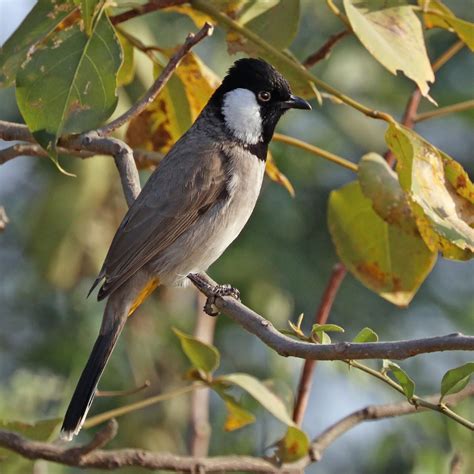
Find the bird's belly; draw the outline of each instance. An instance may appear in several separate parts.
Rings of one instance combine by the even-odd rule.
[[[186,285],[188,281],[186,277],[189,273],[206,271],[209,266],[214,263],[239,234],[247,222],[253,210],[260,191],[264,169],[264,163],[258,160],[253,173],[249,176],[236,176],[231,180],[229,198],[217,203],[205,213],[182,235],[159,256],[152,264],[152,272],[159,276],[160,282],[169,286],[179,286]]]

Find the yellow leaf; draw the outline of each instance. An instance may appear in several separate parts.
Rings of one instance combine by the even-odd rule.
[[[268,177],[273,181],[283,186],[289,193],[293,198],[295,195],[295,191],[293,186],[289,180],[278,168],[270,152],[268,152],[266,164],[266,168],[265,170]]]

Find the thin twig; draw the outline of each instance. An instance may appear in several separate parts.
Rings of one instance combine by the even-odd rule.
[[[358,168],[357,165],[339,156],[313,145],[292,137],[278,133],[275,133],[272,140],[284,143],[294,146],[298,147],[323,158],[327,160],[335,163],[352,171],[357,173]]]
[[[293,339],[283,334],[274,327],[272,323],[240,302],[229,296],[222,297],[218,296],[213,303],[221,313],[225,314],[248,331],[256,336],[268,346],[283,356],[292,356],[305,359],[324,360],[394,359],[399,360],[409,358],[420,354],[452,350],[463,350],[470,351],[474,350],[474,336],[466,336],[459,333],[427,338],[389,342],[365,343],[353,343],[345,342],[323,345]],[[200,281],[193,281],[194,285],[208,297],[214,297],[213,290],[216,284],[211,278],[204,274],[200,274]]]
[[[326,59],[330,53],[335,44],[345,37],[349,35],[352,31],[345,29],[335,34],[330,36],[326,42],[315,52],[308,56],[302,63],[305,68],[310,68],[320,61]]]
[[[401,123],[406,127],[410,129],[414,127],[417,112],[422,96],[420,89],[417,86],[412,93],[407,103]],[[442,67],[456,54],[464,47],[464,43],[460,41],[457,41],[432,63],[432,68],[435,73]],[[393,167],[396,161],[394,153],[389,149],[384,156],[389,166]]]
[[[153,12],[157,10],[167,8],[173,6],[181,5],[188,2],[188,0],[152,0],[147,2],[147,3],[111,17],[110,18],[111,22],[115,25],[129,20],[142,15]]]
[[[85,445],[78,447],[70,448],[67,453],[73,457],[80,457],[88,454],[96,450],[100,449],[104,447],[117,435],[118,429],[118,424],[115,419],[111,419],[102,429],[98,431],[90,442]]]
[[[157,96],[166,84],[185,55],[196,45],[205,38],[213,34],[214,27],[210,23],[206,23],[196,34],[190,33],[187,37],[184,43],[170,59],[168,63],[160,75],[142,98],[123,114],[105,126],[97,129],[96,133],[100,136],[107,136],[115,130],[123,125],[146,109],[146,108]]]
[[[474,100],[470,100],[454,104],[426,112],[417,114],[414,118],[414,122],[416,123],[434,118],[438,118],[450,114],[460,112],[472,109],[474,108]]]
[[[411,404],[438,412],[450,418],[474,432],[474,423],[468,420],[454,412],[445,404],[440,404],[439,400],[435,403],[415,395],[413,395],[409,401]],[[359,362],[348,360],[347,364],[358,369],[363,371],[387,384],[401,394],[406,396],[402,386],[397,383],[387,375],[364,365]]]
[[[346,269],[342,263],[337,263],[334,267],[327,285],[320,302],[320,305],[315,315],[315,323],[324,325],[327,321],[339,288],[347,272]],[[293,419],[297,425],[301,425],[303,420],[309,399],[311,389],[313,373],[317,362],[316,360],[306,360],[302,370],[298,387],[296,399],[293,412]]]
[[[333,13],[336,16],[345,24],[347,28],[352,29],[351,25],[346,15],[342,13],[336,5],[335,5],[333,0],[326,0],[326,2],[329,8]]]
[[[97,390],[95,397],[118,397],[129,396],[140,392],[144,390],[150,386],[150,381],[146,380],[141,386],[135,387],[131,389],[125,390],[115,391]]]
[[[98,425],[113,418],[117,418],[124,415],[138,410],[176,397],[190,392],[196,389],[200,389],[204,386],[198,383],[194,383],[193,385],[189,385],[175,390],[158,395],[150,397],[140,401],[101,413],[92,417],[88,418],[84,424],[84,428],[90,428]]]
[[[323,451],[329,447],[335,440],[348,431],[364,421],[372,421],[417,413],[426,409],[412,404],[407,401],[396,403],[391,403],[380,405],[371,405],[356,411],[348,415],[323,431],[320,435],[313,439],[311,449],[313,459],[320,460]],[[454,405],[469,397],[474,396],[474,383],[458,393],[450,396],[448,403]],[[432,403],[436,403],[439,398],[439,394],[436,394],[426,397],[426,400]]]

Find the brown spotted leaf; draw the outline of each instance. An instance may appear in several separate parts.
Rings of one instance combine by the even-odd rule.
[[[474,257],[474,206],[473,202],[474,190],[472,183],[460,164],[456,162],[411,130],[396,124],[391,124],[386,133],[386,142],[397,158],[397,171],[401,186],[407,195],[420,232],[428,247],[433,251],[439,250],[447,258],[465,260]]]
[[[390,224],[384,220],[374,211],[373,202],[363,195],[359,182],[353,182],[341,188],[331,192],[329,200],[328,219],[329,229],[339,257],[351,273],[367,287],[389,301],[399,306],[407,306],[424,280],[431,270],[436,260],[436,253],[430,251],[417,232],[410,232],[396,223]]]
[[[19,69],[16,79],[16,95],[19,108],[26,123],[40,145],[46,149],[57,165],[56,143],[61,134],[79,133],[95,128],[103,123],[113,112],[117,103],[116,86],[116,75],[122,61],[120,46],[111,23],[103,13],[95,23],[91,35],[87,36],[78,23],[57,33],[37,48],[27,62]]]
[[[60,0],[53,2],[50,0],[39,0],[18,28],[0,49],[0,87],[7,87],[13,85],[17,71],[20,66],[34,50],[35,46],[45,39],[62,24],[64,20],[78,13],[78,10],[73,3],[67,0]]]

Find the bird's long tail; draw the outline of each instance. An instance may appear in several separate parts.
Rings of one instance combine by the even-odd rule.
[[[78,434],[84,422],[95,395],[99,380],[110,357],[127,318],[117,314],[110,314],[114,309],[109,298],[105,309],[104,320],[101,331],[94,345],[86,365],[81,375],[69,405],[62,425],[60,437],[65,440],[71,440],[73,436]]]

